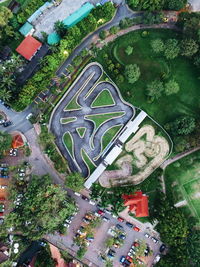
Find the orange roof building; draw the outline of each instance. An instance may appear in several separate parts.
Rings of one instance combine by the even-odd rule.
[[[124,200],[124,204],[125,206],[129,206],[129,211],[133,213],[135,213],[136,217],[145,217],[149,216],[148,205],[148,196],[147,196],[141,192],[143,191],[138,191],[133,195],[123,195],[122,197]]]
[[[32,60],[31,59],[41,47],[42,45],[42,43],[37,40],[30,35],[28,35],[21,43],[16,49],[17,52],[21,55],[28,60]]]
[[[17,148],[24,146],[24,143],[22,138],[21,135],[18,134],[14,136],[12,142],[12,148],[16,149]]]

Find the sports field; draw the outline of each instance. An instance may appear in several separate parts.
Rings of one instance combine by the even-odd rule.
[[[200,226],[200,152],[196,152],[182,159],[167,167],[165,174],[165,180],[167,187],[168,192],[172,191],[174,204],[183,209],[183,210],[187,216],[195,216],[199,221]]]

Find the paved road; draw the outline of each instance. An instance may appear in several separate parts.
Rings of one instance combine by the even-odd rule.
[[[101,144],[100,140],[107,130],[117,125],[124,125],[135,115],[135,111],[133,107],[124,102],[121,98],[118,88],[109,82],[105,82],[97,83],[103,73],[101,66],[96,63],[94,63],[87,66],[80,75],[71,89],[63,97],[54,110],[53,116],[51,118],[50,129],[56,137],[56,143],[62,154],[68,161],[72,170],[81,172],[84,177],[88,176],[89,172],[86,164],[82,157],[82,148],[84,150],[93,162],[98,165],[103,159],[93,160],[101,154]],[[96,131],[94,123],[90,120],[85,119],[85,116],[89,115],[110,113],[112,112],[126,112],[120,117],[111,119],[103,124]],[[108,107],[92,107],[92,104],[95,99],[104,89],[107,89],[113,97],[115,104]],[[70,133],[73,140],[74,155],[70,154],[63,142],[63,137],[66,132]],[[80,110],[65,111],[67,104],[77,95],[77,102],[80,106]],[[82,138],[78,135],[76,128],[85,127],[86,129],[84,137]],[[59,123],[61,118],[76,118],[75,121],[64,124]]]
[[[108,236],[107,232],[110,227],[114,225],[118,224],[122,225],[126,233],[126,239],[124,244],[121,248],[115,249],[116,255],[113,262],[113,266],[120,267],[119,260],[122,255],[126,256],[131,246],[136,239],[144,239],[145,241],[150,247],[153,251],[153,256],[148,258],[148,267],[151,266],[154,258],[159,252],[159,248],[162,243],[160,242],[156,244],[150,239],[143,236],[146,231],[136,232],[125,225],[125,223],[119,223],[116,218],[114,218],[110,215],[106,213],[106,217],[110,218],[109,222],[103,222],[99,228],[95,229],[94,240],[88,248],[88,250],[84,258],[89,266],[95,266],[102,267],[106,265],[100,260],[99,255],[101,252],[105,252],[105,247],[104,243]],[[75,252],[79,249],[76,245],[73,245],[73,238],[76,232],[79,228],[82,222],[82,219],[87,212],[92,212],[97,210],[96,206],[91,205],[88,201],[83,200],[82,198],[77,196],[72,193],[70,194],[76,201],[81,208],[79,213],[75,217],[69,227],[67,235],[61,236],[58,234],[48,236],[48,239],[55,244],[64,248],[70,249]],[[137,223],[134,225],[138,226]],[[88,264],[91,263],[91,265]]]
[[[89,48],[91,44],[94,37],[98,36],[99,32],[103,30],[107,30],[113,26],[117,26],[121,20],[127,17],[128,18],[133,18],[141,15],[141,13],[131,11],[127,6],[125,3],[125,1],[123,0],[119,6],[117,10],[116,14],[112,21],[98,29],[94,32],[85,38],[81,43],[66,60],[57,72],[58,77],[59,76],[64,72],[65,74],[65,69],[72,61],[74,57],[80,53],[83,49],[88,48]]]

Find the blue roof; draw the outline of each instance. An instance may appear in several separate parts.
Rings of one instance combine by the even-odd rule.
[[[20,33],[25,36],[33,29],[33,26],[28,22],[26,22],[19,30]]]
[[[53,45],[59,43],[59,42],[61,39],[61,38],[56,32],[52,32],[54,33],[49,34],[47,39],[47,43],[50,45]]]
[[[31,23],[32,22],[36,19],[37,19],[37,17],[41,15],[43,11],[47,9],[49,7],[53,5],[52,3],[46,2],[42,5],[42,6],[33,13],[27,20],[27,21]]]
[[[79,22],[80,21],[87,16],[94,7],[95,6],[87,2],[83,5],[77,10],[65,19],[63,20],[63,24],[64,23],[67,28],[68,26],[68,28],[73,26]]]

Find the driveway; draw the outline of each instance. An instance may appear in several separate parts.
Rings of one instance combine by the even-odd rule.
[[[99,257],[100,253],[105,253],[105,240],[110,236],[107,232],[110,227],[118,224],[122,225],[126,234],[126,238],[124,244],[121,248],[115,249],[116,255],[113,262],[113,266],[117,267],[121,267],[119,261],[121,256],[126,256],[136,238],[145,241],[153,251],[153,255],[150,257],[148,257],[148,267],[152,266],[153,261],[156,255],[159,254],[159,249],[161,244],[160,240],[156,245],[151,239],[144,237],[144,233],[149,230],[145,228],[140,232],[136,232],[125,225],[125,223],[119,223],[115,217],[114,219],[111,215],[107,214],[106,215],[110,220],[107,222],[102,221],[102,223],[99,227],[95,229],[94,240],[89,247],[84,257],[84,263],[87,263],[88,266],[99,267],[105,266],[105,264],[101,261]],[[68,233],[62,236],[58,234],[48,235],[47,238],[50,242],[64,249],[69,249],[72,254],[75,255],[77,251],[79,247],[73,244],[73,238],[78,229],[79,229],[82,222],[82,219],[87,212],[93,212],[97,210],[96,206],[89,204],[89,202],[84,200],[80,197],[75,195],[71,192],[70,195],[75,199],[78,204],[80,208],[79,212],[74,218],[68,229]],[[140,225],[136,221],[135,225],[139,227]]]
[[[98,82],[103,73],[102,67],[97,63],[92,63],[85,68],[72,86],[63,97],[54,110],[53,114],[50,121],[50,129],[56,137],[56,143],[64,157],[68,160],[70,167],[73,171],[80,171],[86,178],[89,174],[88,168],[82,156],[82,148],[86,153],[92,162],[97,166],[102,160],[101,156],[98,160],[94,160],[101,155],[102,146],[101,141],[105,133],[111,128],[118,125],[122,125],[122,128],[135,114],[135,108],[123,101],[117,87],[113,84],[109,82]],[[122,116],[111,119],[103,123],[96,130],[94,123],[90,120],[86,119],[85,116],[91,115],[111,113],[113,112],[125,112]],[[92,107],[92,104],[96,97],[105,89],[109,91],[115,103],[109,106],[96,107]],[[74,143],[72,144],[74,153],[71,155],[69,151],[66,147],[63,141],[63,137],[66,132],[69,132]],[[80,105],[80,109],[65,111],[66,106],[75,98],[76,102]],[[61,118],[75,118],[75,121],[64,124],[60,122]],[[86,129],[84,137],[80,137],[77,130],[77,128],[85,127]]]

